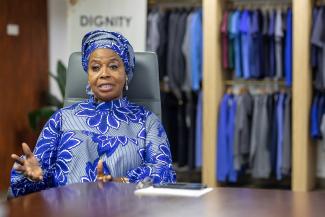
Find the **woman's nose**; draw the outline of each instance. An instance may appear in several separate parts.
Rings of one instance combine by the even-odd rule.
[[[103,67],[100,75],[101,78],[105,78],[110,76],[110,73],[108,67]]]

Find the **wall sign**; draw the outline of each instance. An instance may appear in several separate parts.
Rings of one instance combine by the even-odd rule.
[[[69,53],[81,50],[81,41],[84,34],[89,31],[97,29],[105,29],[109,31],[116,31],[122,33],[130,42],[137,51],[145,51],[146,31],[147,7],[147,0],[118,0],[120,1],[112,0],[77,0],[79,1],[70,2],[68,9],[68,49]]]

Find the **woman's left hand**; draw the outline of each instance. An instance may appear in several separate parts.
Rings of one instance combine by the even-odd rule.
[[[105,175],[103,169],[103,162],[101,159],[98,161],[97,168],[97,181],[101,181],[105,183],[106,182],[113,181],[113,179],[111,175]]]
[[[110,175],[105,175],[103,169],[103,162],[101,159],[98,161],[97,168],[97,181],[107,182],[111,181],[123,183],[129,183],[129,182],[128,178],[124,177],[116,177],[114,178]]]

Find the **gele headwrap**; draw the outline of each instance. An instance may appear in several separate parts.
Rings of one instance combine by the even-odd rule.
[[[111,49],[119,55],[122,60],[124,64],[125,70],[129,81],[132,79],[135,65],[135,59],[134,52],[133,48],[129,42],[124,36],[120,34],[115,32],[111,32],[104,30],[95,30],[90,32],[89,32],[83,37],[82,42],[82,65],[85,72],[87,72],[88,68],[89,57],[94,50],[98,48],[106,48]]]

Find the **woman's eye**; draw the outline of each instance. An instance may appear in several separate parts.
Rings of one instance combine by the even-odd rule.
[[[117,70],[118,69],[118,65],[112,64],[108,66],[110,67],[109,68],[113,70]]]
[[[92,71],[97,72],[100,70],[100,66],[95,65],[91,67]]]

